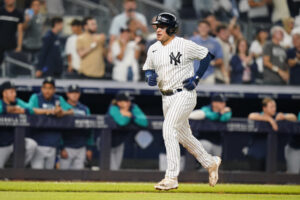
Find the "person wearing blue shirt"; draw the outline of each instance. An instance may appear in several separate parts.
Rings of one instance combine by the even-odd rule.
[[[148,122],[147,118],[141,109],[136,104],[132,103],[132,97],[128,93],[124,92],[119,92],[116,96],[112,102],[108,110],[108,114],[114,121],[119,127],[125,127],[131,124],[137,125],[138,126],[144,128],[148,126]],[[122,161],[124,149],[124,141],[129,135],[125,133],[113,133],[112,138],[112,146],[110,164],[110,170],[116,170],[120,169]]]
[[[43,82],[41,89],[41,93],[31,95],[29,102],[29,105],[36,115],[45,115],[58,117],[62,117],[66,115],[73,115],[72,105],[71,107],[61,96],[55,94],[55,80],[51,77],[47,77]],[[34,140],[38,143],[35,154],[31,162],[31,167],[34,169],[53,169],[55,163],[56,153],[56,149],[60,144],[61,139],[61,135],[60,131],[53,129],[48,129],[44,130],[32,130],[31,135]]]
[[[79,130],[64,131],[62,136],[63,140],[60,162],[60,169],[69,169],[78,170],[84,168],[84,163],[86,159],[91,160],[92,158],[92,152],[89,147],[93,146],[93,136],[90,130],[84,130]],[[72,108],[74,116],[88,116],[91,114],[89,108],[85,105],[80,102],[79,101],[81,94],[81,88],[77,85],[69,85],[67,95],[67,102]]]
[[[0,114],[32,114],[33,110],[29,107],[27,103],[20,99],[16,97],[17,93],[14,84],[9,81],[2,82],[1,89],[2,99],[0,99]],[[14,131],[14,127],[1,127],[0,142],[0,168],[3,168],[9,157],[13,153]],[[32,139],[25,137],[25,166],[29,163],[32,158],[34,153],[37,146],[36,142]]]
[[[43,38],[43,43],[41,48],[38,62],[37,66],[36,77],[44,77],[49,76],[56,77],[60,77],[63,71],[63,61],[61,53],[61,46],[58,35],[62,30],[63,28],[63,22],[62,18],[58,17],[54,17],[51,21],[51,30],[48,31]]]
[[[211,121],[227,122],[231,119],[232,115],[232,113],[231,108],[226,106],[226,102],[227,100],[223,94],[214,94],[211,99],[211,104],[206,106],[203,106],[200,110],[196,110],[191,113],[189,117],[189,119],[199,120],[203,119],[207,119]],[[202,133],[201,131],[200,136],[201,140],[200,140],[205,150],[210,153],[219,156],[221,156],[222,152],[221,137],[221,133]]]
[[[206,47],[215,57],[210,64],[203,76],[201,82],[204,83],[213,84],[215,83],[214,68],[215,67],[219,67],[223,73],[224,76],[226,76],[223,64],[223,54],[221,45],[217,42],[217,40],[210,36],[209,35],[210,30],[210,26],[208,22],[204,20],[200,21],[198,25],[198,29],[199,35],[195,36],[192,37],[191,40],[199,45]],[[197,71],[200,65],[200,61],[195,59],[194,64],[194,71]]]

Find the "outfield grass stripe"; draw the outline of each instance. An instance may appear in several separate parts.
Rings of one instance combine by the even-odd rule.
[[[127,183],[85,182],[33,182],[11,181],[2,181],[0,184],[0,191],[8,191],[41,192],[137,192],[152,193],[156,192],[153,187],[155,183]],[[291,194],[300,195],[300,185],[256,185],[234,184],[218,184],[215,188],[210,187],[206,184],[180,184],[178,190],[171,191],[174,193],[212,193],[245,194]]]
[[[47,192],[43,193],[39,192],[0,192],[0,199],[7,200],[42,200],[64,200],[68,199],[77,200],[139,200],[143,199],[150,200],[181,200],[185,199],[192,200],[299,200],[300,196],[292,195],[264,195],[254,194],[250,195],[242,194],[193,194],[171,193],[160,194],[156,193],[152,194],[144,193],[97,193],[93,192],[89,193],[66,193],[58,192],[60,193],[51,192]]]

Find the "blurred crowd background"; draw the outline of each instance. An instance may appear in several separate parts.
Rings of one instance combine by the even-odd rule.
[[[67,0],[44,0],[34,1],[2,0],[1,7],[0,61],[3,65],[1,69],[3,77],[28,77],[35,78],[50,76],[61,78],[105,79],[126,82],[143,80],[142,66],[145,60],[149,46],[155,42],[155,32],[151,25],[151,21],[158,12],[166,11],[176,13],[180,26],[178,34],[208,48],[216,56],[203,78],[203,83],[214,84],[244,84],[299,85],[300,81],[297,77],[300,73],[300,31],[299,0],[189,0],[185,1],[177,0],[136,1],[126,0],[116,0],[112,1],[104,0],[73,1]]]

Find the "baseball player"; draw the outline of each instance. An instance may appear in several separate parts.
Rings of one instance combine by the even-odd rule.
[[[207,48],[200,46],[191,41],[174,36],[178,29],[178,25],[175,15],[168,13],[160,13],[152,24],[155,26],[157,38],[158,41],[149,48],[146,61],[143,67],[145,74],[146,80],[149,86],[158,86],[162,96],[164,118],[163,129],[163,136],[165,144],[167,156],[167,168],[164,179],[154,186],[159,190],[165,190],[176,189],[178,186],[177,178],[179,174],[180,164],[180,153],[179,142],[200,162],[202,166],[208,170],[209,174],[209,182],[210,186],[214,186],[218,180],[218,170],[221,160],[219,157],[208,154],[204,149],[202,145],[192,134],[189,124],[188,117],[196,105],[197,97],[195,89],[198,83],[214,56],[209,52]],[[200,66],[194,75],[193,60],[200,60]]]

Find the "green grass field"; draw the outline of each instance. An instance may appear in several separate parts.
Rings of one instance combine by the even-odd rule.
[[[180,184],[178,189],[176,190],[166,192],[156,191],[153,187],[154,183],[117,183],[95,182],[32,182],[10,181],[2,181],[0,184],[0,200],[68,200],[66,199],[78,200],[159,200],[227,200],[300,200],[300,185],[256,185],[220,184],[213,188],[210,187],[206,184]]]

